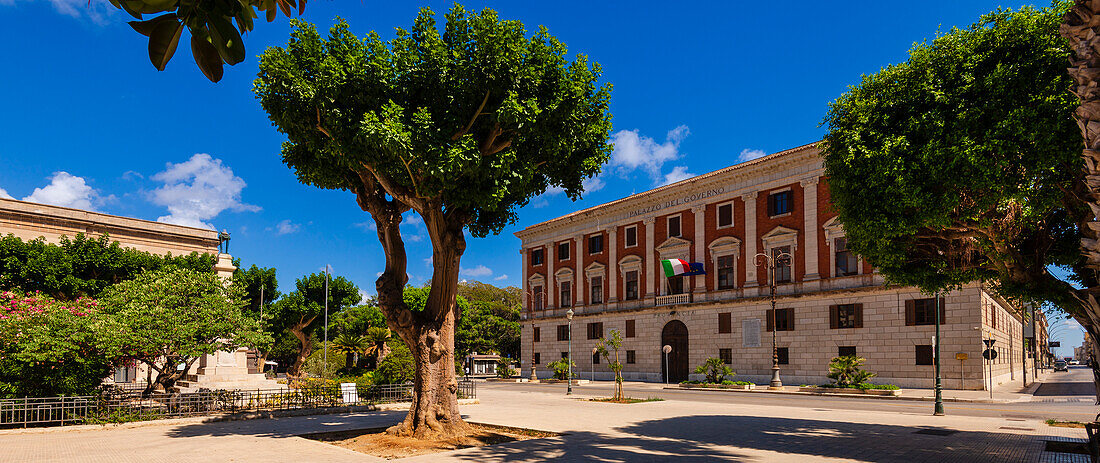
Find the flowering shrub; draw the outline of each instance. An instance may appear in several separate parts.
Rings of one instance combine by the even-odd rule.
[[[95,300],[90,298],[79,298],[73,301],[60,301],[40,293],[20,293],[3,290],[0,294],[0,396],[45,396],[86,394],[92,392],[111,371],[112,364],[120,358]]]

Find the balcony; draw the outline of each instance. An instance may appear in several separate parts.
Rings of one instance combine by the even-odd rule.
[[[692,297],[691,293],[685,293],[656,296],[655,301],[655,306],[662,306],[684,304],[692,303]]]

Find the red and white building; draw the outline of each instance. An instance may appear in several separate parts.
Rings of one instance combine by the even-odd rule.
[[[682,381],[709,356],[725,359],[741,379],[767,383],[772,365],[772,336],[774,332],[785,384],[824,384],[830,358],[851,353],[867,359],[866,368],[879,374],[875,381],[907,387],[931,387],[935,300],[913,288],[888,287],[870,264],[847,250],[844,230],[831,206],[818,148],[813,144],[776,153],[534,225],[515,234],[521,240],[525,297],[521,365],[526,376],[533,360],[541,378],[551,375],[544,365],[567,354],[570,329],[565,314],[572,308],[573,357],[581,377],[611,378],[611,372],[591,352],[598,339],[617,329],[624,338],[625,378],[663,382],[666,371],[661,346],[673,346],[667,360],[669,380]],[[978,284],[945,295],[941,312],[944,387],[980,389],[988,382],[989,365],[982,362],[983,337],[997,339],[998,359],[993,362],[993,382],[1023,381],[1025,362],[1029,382],[1034,370],[1023,336],[1023,319],[1011,305]],[[665,278],[660,260],[676,258],[705,264],[706,275]],[[778,301],[773,314],[770,303],[766,256],[788,253],[794,258],[779,262],[776,271]]]

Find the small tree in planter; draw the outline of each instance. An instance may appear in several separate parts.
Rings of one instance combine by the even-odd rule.
[[[731,368],[720,358],[712,357],[707,359],[703,364],[698,366],[694,371],[697,374],[701,374],[705,375],[705,383],[716,384],[721,384],[727,376],[731,377],[735,375]]]
[[[615,391],[613,400],[618,401],[624,400],[622,371],[623,365],[619,360],[619,351],[622,346],[622,338],[619,330],[610,330],[610,338],[601,338],[596,346],[597,352],[600,355],[607,361],[609,369],[613,372],[615,380]]]
[[[561,358],[546,365],[553,370],[555,379],[562,380],[566,380],[568,377],[571,365],[574,370],[576,369],[576,364],[570,360],[565,358]]]
[[[512,359],[505,357],[498,358],[496,372],[499,378],[507,379],[513,376],[517,373],[515,369],[511,368]]]
[[[827,376],[835,382],[838,387],[857,387],[877,374],[861,369],[866,359],[855,356],[839,356],[832,359],[829,366],[830,371]]]

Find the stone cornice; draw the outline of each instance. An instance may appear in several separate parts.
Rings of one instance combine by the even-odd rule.
[[[700,195],[699,201],[705,204],[724,201],[778,186],[799,182],[804,179],[821,176],[823,169],[816,142],[721,169],[604,204],[588,208],[528,227],[515,233],[526,246],[580,233],[606,229],[692,208],[698,204],[681,202],[688,187],[691,193]]]

